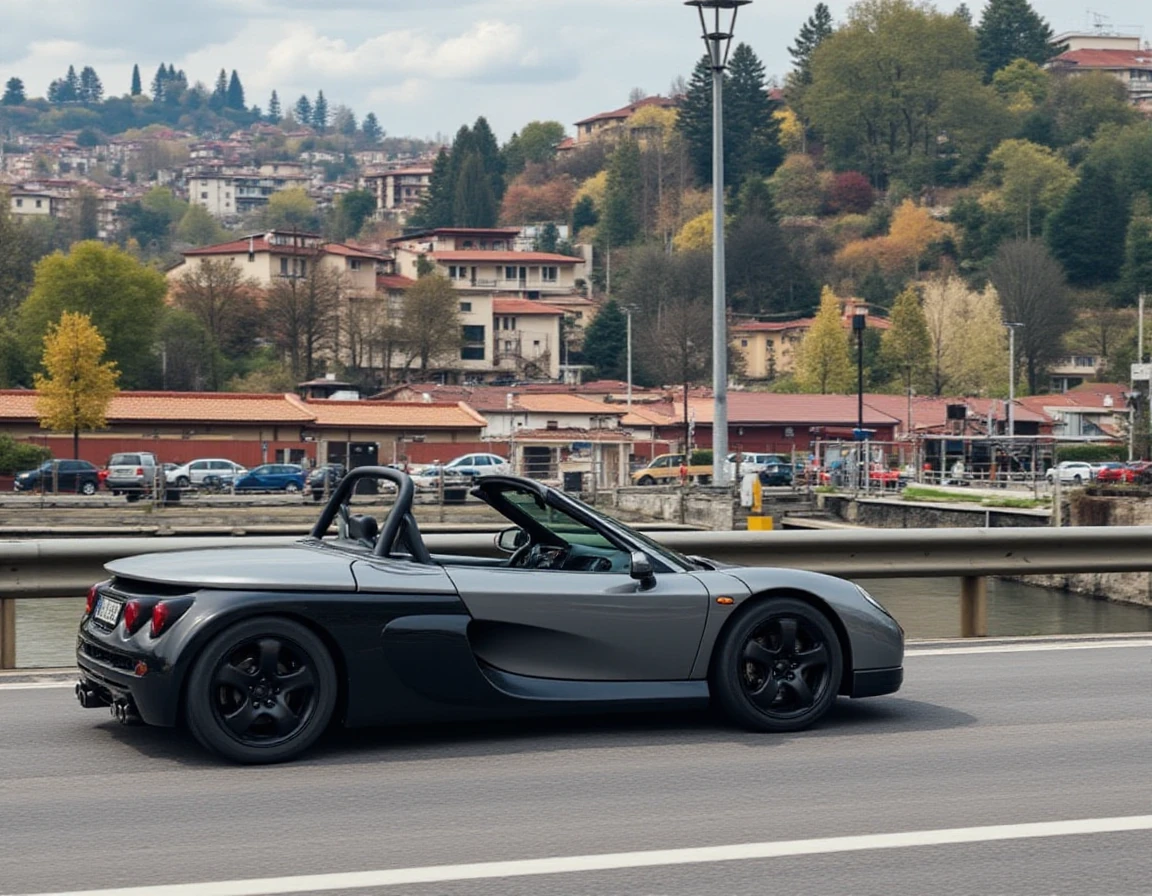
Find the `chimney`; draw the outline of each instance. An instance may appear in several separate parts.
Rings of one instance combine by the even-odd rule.
[[[506,408],[510,410],[514,408],[514,393],[510,392],[506,394]]]
[[[422,403],[428,404],[432,403],[432,398],[429,392],[423,392],[421,397]]]
[[[254,245],[254,237],[250,235],[249,238],[248,253],[249,261],[253,261],[255,256]]]

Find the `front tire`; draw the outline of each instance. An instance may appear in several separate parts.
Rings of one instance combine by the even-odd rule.
[[[300,491],[299,486],[294,483],[290,482],[284,486],[284,491],[289,494],[294,494]]]
[[[197,659],[188,680],[185,713],[189,729],[204,747],[234,762],[250,764],[282,762],[297,757],[318,739],[330,721],[337,699],[337,677],[334,663],[322,641],[302,624],[275,617],[259,617],[233,625],[211,641]]]
[[[655,484],[655,480],[650,476],[647,475],[640,478],[637,483],[640,486],[651,486]]]
[[[815,725],[829,710],[837,697],[842,674],[842,653],[836,633],[827,618],[811,605],[794,598],[769,599],[752,607],[734,622],[717,651],[710,676],[710,691],[727,718],[748,730],[767,732],[793,732]]]
[[[95,495],[97,490],[96,483],[91,481],[87,481],[81,484],[80,490],[81,494],[87,496]]]
[[[178,488],[185,489],[189,487],[191,483],[189,477],[181,475],[176,480],[175,484]]]

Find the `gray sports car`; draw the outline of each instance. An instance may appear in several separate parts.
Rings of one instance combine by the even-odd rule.
[[[204,746],[235,762],[285,761],[310,747],[334,719],[345,726],[711,705],[737,725],[765,732],[796,731],[820,721],[838,696],[865,697],[895,692],[902,683],[903,631],[892,617],[858,585],[824,575],[769,567],[735,567],[677,553],[557,490],[531,480],[499,475],[481,479],[473,492],[511,523],[486,550],[466,555],[430,554],[411,514],[413,485],[406,473],[375,466],[352,471],[338,484],[309,537],[285,547],[223,549],[144,555],[108,563],[111,578],[92,587],[79,631],[77,696],[83,706],[109,706],[120,721],[169,726],[185,723]],[[395,497],[379,518],[353,512],[350,498],[367,479],[391,483],[395,488],[369,490]]]

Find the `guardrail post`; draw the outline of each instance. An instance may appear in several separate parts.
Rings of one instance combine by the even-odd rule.
[[[13,669],[16,665],[16,646],[15,613],[16,601],[11,598],[0,597],[0,669]]]
[[[987,636],[987,579],[983,576],[964,576],[961,580],[961,636],[966,638]]]

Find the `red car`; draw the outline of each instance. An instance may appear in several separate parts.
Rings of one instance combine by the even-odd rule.
[[[1146,461],[1136,461],[1117,467],[1107,467],[1099,471],[1096,477],[1097,483],[1125,483],[1130,484],[1142,481],[1148,478],[1148,472],[1152,467],[1152,462]]]

